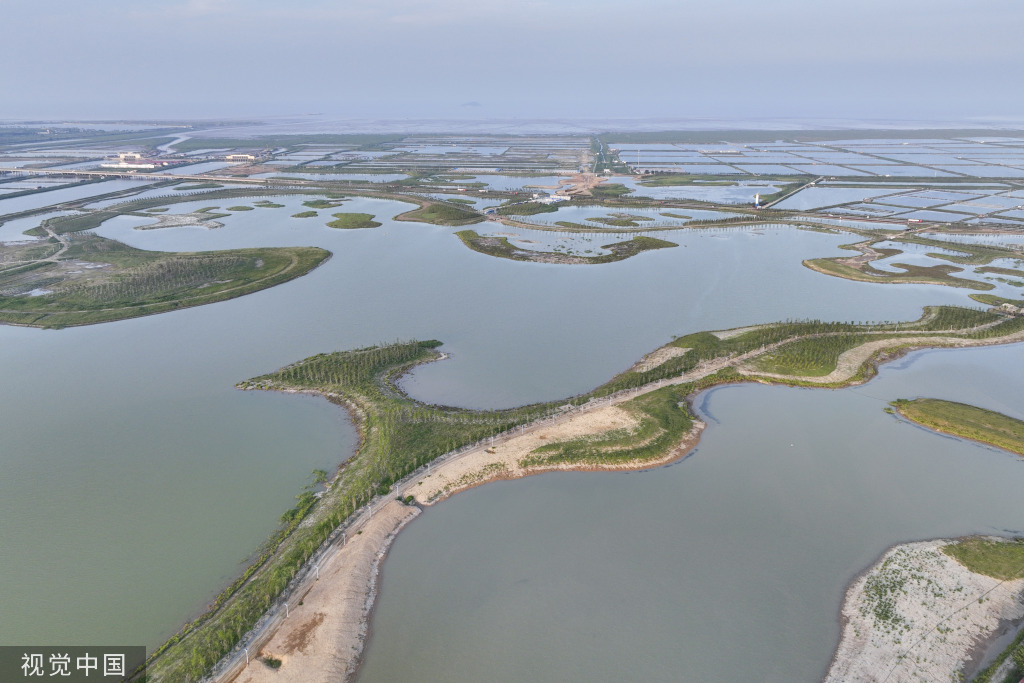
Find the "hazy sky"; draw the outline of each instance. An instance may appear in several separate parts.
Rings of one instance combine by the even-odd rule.
[[[1024,119],[1020,69],[1024,62],[1024,3],[1019,0],[857,0],[850,2],[798,0],[611,1],[605,0],[293,0],[0,0],[0,27],[6,58],[0,73],[0,119],[31,117],[62,118],[246,117],[321,112],[334,117],[429,118],[666,117],[904,119],[948,121],[976,117]]]

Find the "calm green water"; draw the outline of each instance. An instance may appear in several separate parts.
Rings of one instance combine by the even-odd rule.
[[[920,394],[969,401],[1024,418],[1022,345],[995,349],[917,354],[865,387],[842,391],[804,390],[748,385],[716,389],[702,396],[702,409],[711,422],[696,452],[676,465],[633,474],[561,473],[491,484],[462,493],[418,518],[399,536],[387,561],[361,681],[689,681],[815,681],[824,675],[839,637],[838,613],[847,583],[895,542],[974,533],[1024,533],[1020,494],[1024,481],[1024,459],[929,432],[883,413],[886,401]]]
[[[677,234],[681,246],[598,267],[568,267],[493,259],[467,250],[452,234],[456,229],[386,220],[409,206],[384,200],[356,199],[337,210],[374,213],[385,225],[375,230],[343,231],[328,229],[320,219],[291,219],[303,198],[284,197],[282,209],[258,209],[225,219],[225,228],[134,231],[132,219],[109,222],[98,232],[149,249],[197,250],[262,245],[317,245],[334,252],[329,262],[300,280],[236,300],[132,321],[55,332],[0,326],[0,606],[0,643],[143,642],[153,647],[205,604],[268,534],[315,467],[331,469],[350,455],[356,437],[342,412],[317,399],[235,391],[232,384],[318,352],[410,338],[441,338],[452,359],[420,368],[406,383],[415,396],[460,405],[505,406],[577,393],[599,384],[675,334],[796,317],[848,319],[914,318],[925,303],[967,302],[966,292],[922,286],[893,288],[823,277],[799,266],[804,258],[835,255],[848,237],[779,228],[740,232],[712,231]],[[623,485],[638,477],[550,480],[608,487],[609,497],[643,509],[658,500]],[[430,521],[480,496],[498,505],[503,488],[487,487],[425,515]],[[878,553],[872,547],[850,565],[831,558],[822,573],[839,572],[838,585]],[[594,497],[581,506],[599,516],[581,538],[608,533]],[[532,487],[549,485],[544,478],[510,487],[514,510]],[[546,520],[534,529],[535,543],[547,544],[562,536],[548,536]],[[707,477],[703,486],[730,490],[735,484],[727,478]],[[630,524],[628,534],[649,534],[640,522]],[[681,496],[666,492],[666,505]]]

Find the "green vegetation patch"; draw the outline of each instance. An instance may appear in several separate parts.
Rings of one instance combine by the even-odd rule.
[[[591,188],[590,192],[593,197],[600,198],[615,198],[623,196],[632,192],[632,189],[620,184],[614,183],[598,184]]]
[[[254,206],[261,208],[283,208],[285,205],[265,200],[254,202]]]
[[[309,218],[316,217],[319,215],[317,211],[304,211],[293,215],[290,217],[297,218]]]
[[[263,248],[197,253],[148,252],[87,233],[75,238],[59,262],[38,262],[31,270],[0,270],[0,321],[49,328],[107,322],[221,301],[257,291],[288,281],[309,272],[329,257],[329,252],[316,248]],[[84,261],[104,265],[85,270],[75,264]],[[33,297],[28,292],[45,292]]]
[[[640,179],[639,183],[644,186],[651,187],[684,186],[690,185],[709,186],[733,186],[738,185],[738,182],[731,180],[714,180],[707,176],[684,174],[655,174],[657,175],[647,176]]]
[[[841,334],[817,336],[788,343],[758,358],[753,365],[758,371],[793,376],[825,376],[835,370],[839,356],[846,351],[878,337],[854,334]]]
[[[332,216],[336,219],[327,223],[328,227],[340,229],[352,229],[375,228],[383,224],[373,220],[374,215],[363,213],[336,213]]]
[[[945,546],[941,549],[945,554],[955,559],[962,565],[971,571],[1001,580],[1010,580],[1024,577],[1024,539],[1002,540],[980,537],[970,537]]]
[[[695,387],[691,384],[667,386],[626,402],[620,405],[637,419],[637,426],[632,429],[620,429],[597,435],[548,444],[537,449],[521,461],[524,466],[539,466],[557,464],[575,464],[598,465],[640,461],[651,461],[663,457],[680,443],[693,426],[693,416],[685,402],[686,398]]]
[[[217,187],[223,187],[223,185],[218,182],[199,182],[189,185],[179,185],[173,189],[175,190],[188,189],[214,189]]]
[[[901,415],[930,429],[995,446],[1019,455],[1024,456],[1024,421],[1019,420],[996,412],[961,403],[936,399],[919,398],[912,400],[899,399],[892,404]]]
[[[1017,307],[1024,307],[1024,300],[1007,298],[989,294],[971,294],[969,297],[979,302],[990,306],[997,307],[1005,303],[1008,303]]]
[[[629,214],[612,214],[611,216],[586,218],[585,220],[615,227],[640,227],[641,223],[654,221],[653,217]]]
[[[630,240],[602,246],[612,253],[595,256],[581,256],[549,251],[537,251],[519,248],[510,243],[505,236],[482,236],[472,230],[464,230],[456,233],[465,245],[474,251],[495,257],[521,261],[572,264],[598,264],[620,261],[645,251],[679,246],[675,243],[645,236],[637,236]]]
[[[521,215],[526,216],[544,213],[550,213],[557,212],[558,206],[554,204],[548,204],[537,202],[523,202],[499,207],[496,212],[501,215]]]
[[[228,207],[226,210],[235,212],[250,211],[254,210],[254,207],[243,205],[236,206]]]
[[[466,225],[480,222],[484,220],[483,216],[477,212],[461,207],[445,203],[432,203],[415,210],[401,214],[395,219],[422,222],[439,225],[446,225],[455,226]]]
[[[1024,270],[989,266],[985,266],[977,269],[976,272],[981,273],[990,273],[1008,275],[1013,276],[1024,277]]]
[[[303,206],[304,206],[314,209],[325,209],[334,208],[344,203],[344,200],[316,199],[303,201]]]

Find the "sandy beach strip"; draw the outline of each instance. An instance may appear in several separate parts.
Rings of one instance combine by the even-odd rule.
[[[251,661],[238,675],[220,678],[245,683],[334,683],[351,678],[358,665],[367,633],[369,615],[376,597],[379,569],[394,538],[404,525],[420,513],[419,508],[390,501],[377,510],[370,519],[348,538],[346,543],[321,562],[320,575],[311,588],[289,611],[269,640],[258,652],[251,651]],[[259,660],[266,655],[282,661],[280,668],[275,670]]]

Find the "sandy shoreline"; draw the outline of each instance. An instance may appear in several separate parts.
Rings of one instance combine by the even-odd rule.
[[[971,572],[940,550],[951,541],[936,540],[898,545],[886,552],[878,562],[855,579],[848,589],[842,610],[842,637],[824,682],[829,683],[851,682],[951,680],[1004,622],[1024,617],[1024,579],[1004,581]]]
[[[571,463],[536,467],[522,465],[522,460],[541,445],[637,426],[637,418],[618,404],[666,385],[692,382],[729,366],[738,367],[769,348],[701,364],[689,373],[585,405],[495,439],[492,443],[446,457],[400,483],[385,500],[373,502],[373,514],[354,520],[347,530],[347,544],[330,548],[321,564],[320,576],[302,596],[302,604],[274,626],[259,653],[282,660],[280,670],[271,669],[254,658],[244,667],[244,659],[209,680],[224,682],[301,681],[305,682],[351,680],[360,663],[376,592],[376,579],[379,567],[401,527],[421,513],[421,506],[430,506],[460,491],[495,480],[519,478],[546,471],[624,471],[648,469],[676,461],[686,455],[698,443],[705,424],[699,420],[677,445],[655,460],[598,465]],[[835,371],[826,377],[805,378],[815,382],[841,382],[851,378],[860,364],[884,347],[910,341],[924,346],[1001,344],[1024,339],[1024,332],[995,340],[966,340],[962,338],[917,338],[871,342],[843,353]],[[854,666],[866,659],[841,643],[827,681],[877,680],[869,677],[856,678]],[[851,624],[857,623],[844,606],[844,644]],[[855,581],[848,592],[848,603],[856,588],[871,575],[871,569]],[[394,498],[412,496],[417,505],[403,505]],[[678,352],[660,354],[667,360]],[[862,640],[855,640],[854,646],[863,648]],[[971,636],[969,652],[977,637]],[[658,356],[649,353],[648,363]]]

